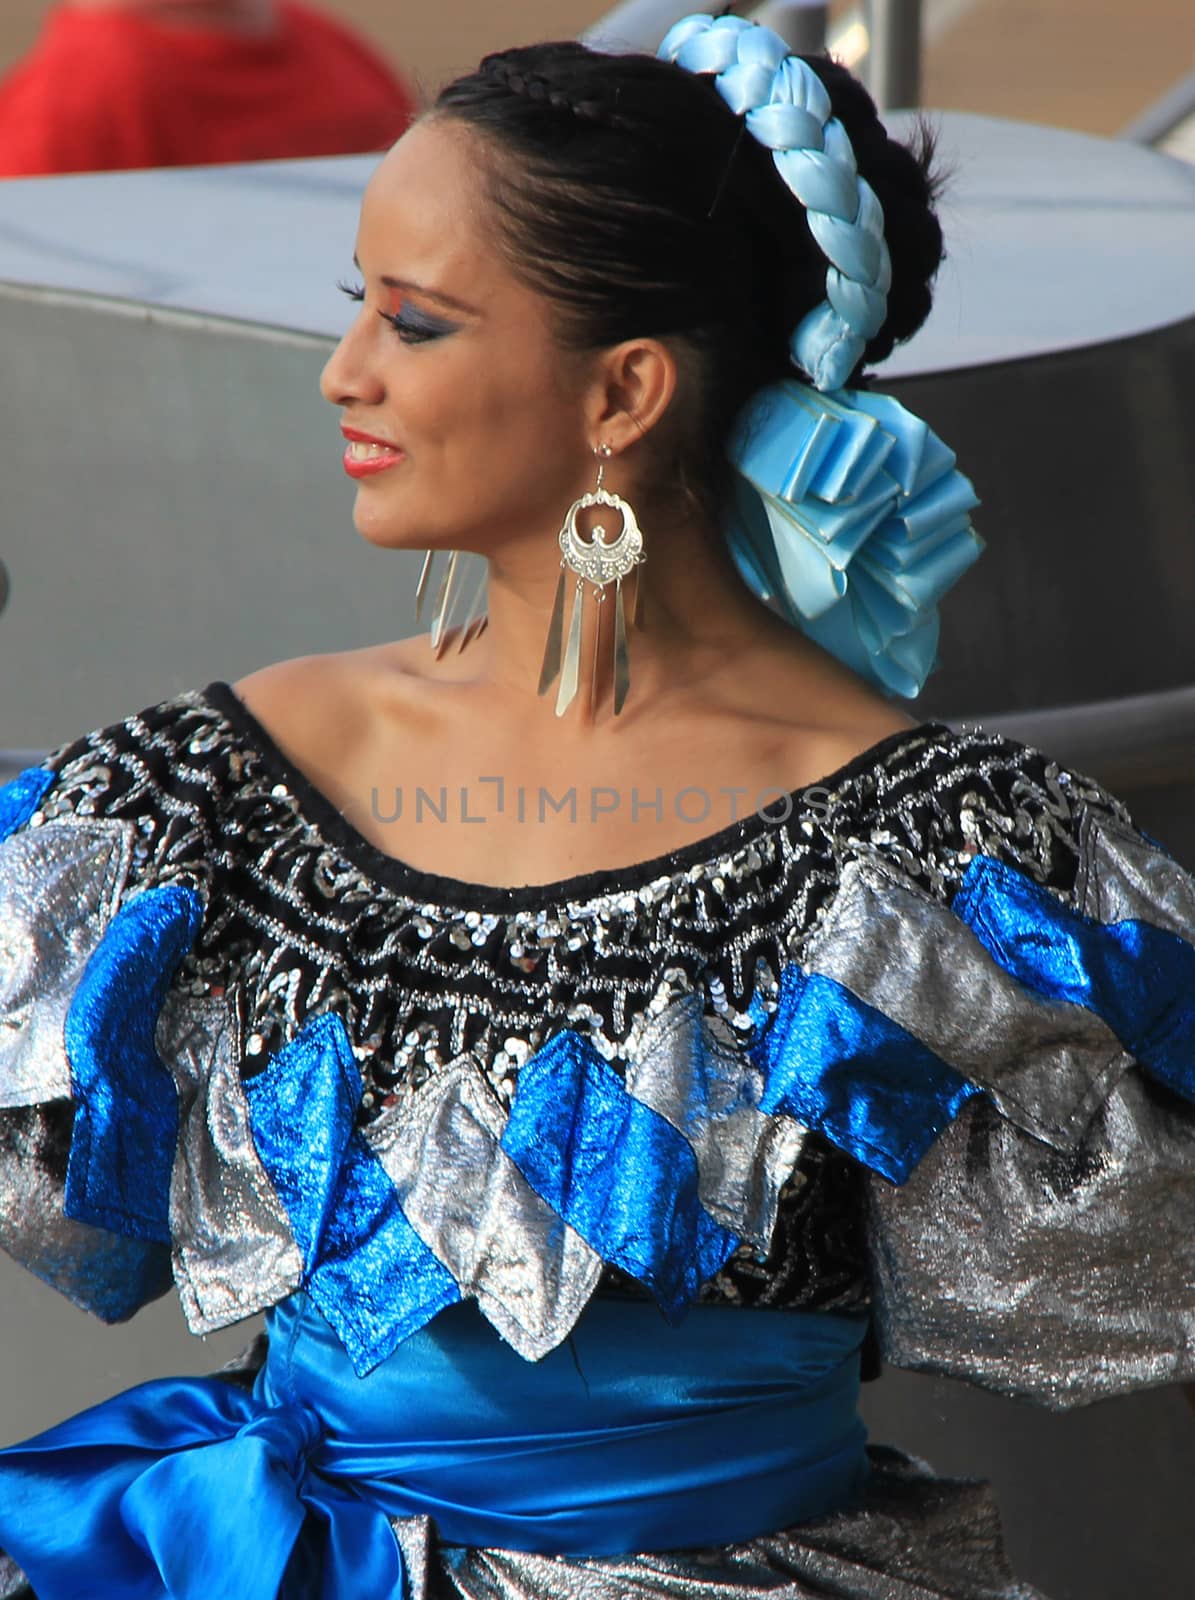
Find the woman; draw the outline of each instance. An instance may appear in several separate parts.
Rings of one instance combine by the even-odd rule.
[[[60,749],[0,794],[5,1246],[79,1302],[116,1321],[174,1282],[197,1333],[266,1310],[267,1338],[237,1374],[145,1384],[0,1455],[0,1540],[41,1595],[299,1596],[765,1593],[1007,1600],[1032,1594],[1007,1571],[990,1499],[866,1440],[855,1409],[864,1351],[1061,1405],[1189,1375],[1192,1321],[1190,985],[1195,884],[1098,785],[1011,739],[908,718],[888,695],[914,695],[933,658],[934,598],[976,555],[971,493],[942,444],[891,400],[847,385],[923,321],[941,248],[926,158],[889,141],[860,86],[828,61],[798,62],[769,31],[702,15],[677,24],[656,61],[551,45],[503,53],[448,88],[370,180],[357,241],[360,313],[324,371],[324,394],[341,412],[358,530],[375,544],[484,555],[490,588],[483,627],[445,628],[446,589],[428,638],[286,663],[168,700]],[[418,788],[462,798],[449,833],[420,827]],[[555,812],[562,787],[581,795],[581,826]]]

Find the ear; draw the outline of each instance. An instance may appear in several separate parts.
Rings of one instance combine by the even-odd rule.
[[[601,353],[590,392],[586,419],[593,439],[610,445],[615,454],[648,434],[667,412],[678,383],[678,364],[672,351],[660,339],[642,338],[623,342]]]

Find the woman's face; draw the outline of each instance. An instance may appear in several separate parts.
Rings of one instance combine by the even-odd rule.
[[[533,540],[541,548],[545,528],[557,529],[571,501],[592,485],[595,465],[582,402],[588,368],[586,358],[560,351],[551,335],[549,302],[517,281],[501,257],[477,172],[475,134],[450,120],[428,119],[413,126],[382,160],[363,197],[356,252],[362,298],[358,314],[322,372],[321,393],[342,411],[341,424],[347,434],[346,469],[357,483],[354,523],[365,538],[381,546],[474,549],[490,555],[513,540]],[[353,433],[383,442],[377,446],[350,439]]]

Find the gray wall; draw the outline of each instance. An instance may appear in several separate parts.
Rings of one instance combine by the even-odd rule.
[[[334,415],[315,392],[326,341],[75,298],[0,289],[0,340],[6,367],[0,395],[0,552],[10,571],[13,592],[0,622],[0,745],[41,749],[213,677],[232,679],[267,661],[412,633],[417,554],[389,556],[364,545],[352,528]],[[1195,1479],[1195,1418],[1169,1390],[1058,1417],[923,1379],[891,1374],[866,1395],[873,1433],[931,1457],[940,1469],[994,1477],[1006,1507],[1010,1547],[1025,1573],[1057,1600],[1105,1600],[1189,1595],[1195,1554],[1188,1504]],[[160,1301],[124,1328],[104,1329],[4,1260],[0,1265],[0,1441],[13,1441],[129,1384],[169,1373],[209,1371],[234,1355],[257,1324],[198,1341],[185,1334],[174,1300]]]
[[[81,297],[0,287],[0,341],[5,367],[0,392],[0,554],[9,572],[10,594],[0,620],[0,747],[45,748],[215,677],[232,680],[269,661],[325,650],[351,648],[413,631],[412,591],[421,566],[418,554],[381,552],[362,541],[351,523],[352,487],[342,473],[337,413],[318,395],[318,378],[332,341]]]

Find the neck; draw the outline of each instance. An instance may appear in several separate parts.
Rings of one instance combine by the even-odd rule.
[[[71,0],[72,8],[79,11],[132,14],[155,24],[183,29],[201,29],[243,34],[259,34],[271,32],[277,23],[277,0]]]
[[[649,705],[653,720],[668,706],[687,711],[732,676],[741,682],[752,666],[781,648],[800,648],[800,636],[745,587],[719,530],[687,520],[669,523],[657,516],[643,517],[645,562],[623,581],[622,592],[630,666],[630,689],[620,715],[613,716],[613,643],[617,584],[609,583],[599,612],[590,584],[584,584],[582,643],[577,695],[560,719],[555,714],[559,675],[541,697],[537,692],[549,624],[561,571],[557,541],[549,534],[490,555],[485,630],[457,653],[458,628],[444,645],[440,659],[427,672],[490,694],[505,718],[516,713],[529,731],[586,729],[586,738],[640,725],[642,709]],[[458,562],[456,585],[462,589],[454,613],[463,620],[474,592],[480,567]],[[566,651],[577,576],[566,568],[561,658]],[[424,615],[445,570],[446,555],[437,555]],[[589,705],[595,636],[598,641],[596,706],[591,717]],[[633,625],[640,585],[644,617],[642,629]]]

